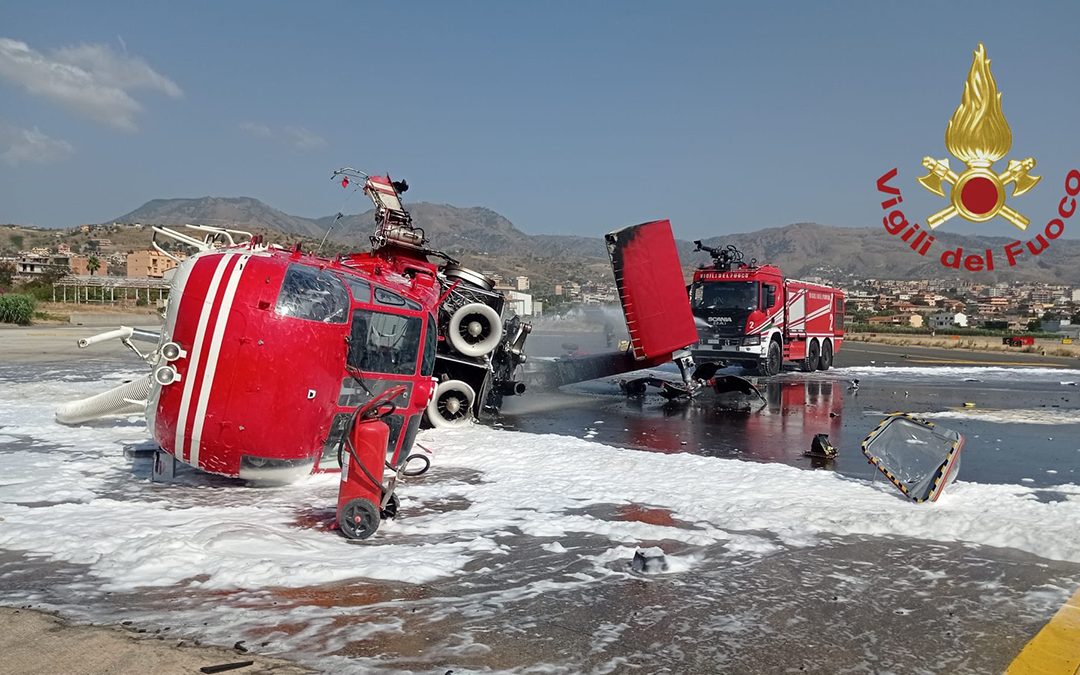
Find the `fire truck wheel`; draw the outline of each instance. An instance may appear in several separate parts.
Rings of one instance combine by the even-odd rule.
[[[819,343],[815,340],[811,340],[807,347],[807,354],[803,361],[800,362],[800,369],[804,372],[812,372],[817,369],[819,360]]]
[[[349,501],[339,510],[338,517],[339,526],[343,534],[350,539],[365,539],[373,535],[380,525],[380,518],[379,511],[373,503],[365,499],[357,498]]]
[[[832,366],[833,360],[833,351],[831,342],[828,340],[824,340],[822,346],[818,368],[822,371],[828,370]]]
[[[782,351],[778,341],[773,340],[770,343],[767,353],[766,359],[760,362],[757,369],[760,374],[764,376],[773,376],[780,373],[782,366]]]

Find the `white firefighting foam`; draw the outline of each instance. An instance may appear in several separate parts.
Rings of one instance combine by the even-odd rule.
[[[1061,368],[1027,367],[965,366],[943,366],[923,367],[901,366],[878,366],[837,367],[819,375],[828,377],[853,378],[878,377],[891,380],[931,380],[941,382],[960,381],[1009,381],[1022,380],[1048,383],[1052,386],[1069,386],[1068,383],[1080,380],[1080,370]]]
[[[83,565],[104,591],[187,584],[210,589],[304,586],[353,578],[388,580],[417,584],[462,574],[469,563],[497,560],[509,553],[498,538],[511,530],[555,542],[580,535],[603,536],[615,550],[666,540],[696,547],[723,544],[732,555],[765,555],[785,547],[808,546],[829,535],[903,536],[918,539],[1010,547],[1052,559],[1080,562],[1080,544],[1073,527],[1080,519],[1080,486],[1055,487],[1062,500],[1038,500],[1035,488],[957,482],[936,505],[914,505],[883,484],[849,479],[830,472],[691,455],[630,451],[570,437],[506,432],[481,427],[422,433],[419,441],[435,449],[435,465],[427,478],[411,480],[402,488],[402,517],[384,525],[373,541],[357,545],[315,525],[331,519],[336,496],[336,476],[322,474],[284,488],[248,488],[209,478],[179,485],[153,485],[123,452],[123,445],[144,442],[147,434],[137,420],[70,428],[55,424],[51,414],[56,401],[101,384],[51,381],[11,384],[0,391],[0,447],[5,470],[0,478],[0,549],[26,552],[55,561]],[[641,504],[669,511],[679,524],[618,519],[588,510],[591,506]],[[719,563],[692,555],[673,562],[668,573]],[[611,561],[599,555],[594,562],[599,567]]]

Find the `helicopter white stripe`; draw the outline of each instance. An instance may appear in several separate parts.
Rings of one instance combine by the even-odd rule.
[[[207,363],[201,382],[201,387],[192,430],[190,464],[195,467],[199,466],[201,435],[203,429],[208,401],[212,388],[222,341],[237,288],[247,261],[250,255],[242,255],[233,268],[225,289],[224,296],[217,315],[209,349]]]
[[[197,378],[200,359],[205,335],[211,312],[223,274],[230,258],[234,254],[223,254],[219,259],[209,286],[205,295],[194,340],[192,345],[188,371],[184,379],[184,388],[177,417],[175,443],[173,450],[174,456],[183,460],[186,455],[185,448],[185,430],[193,391]]]

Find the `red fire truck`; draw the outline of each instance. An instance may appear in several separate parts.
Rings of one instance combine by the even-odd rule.
[[[691,351],[696,362],[721,361],[742,365],[768,376],[778,374],[785,362],[794,362],[805,372],[828,369],[843,340],[844,292],[835,288],[786,278],[780,269],[771,265],[758,266],[755,260],[745,263],[741,252],[731,245],[724,248],[711,248],[695,240],[696,249],[710,253],[714,261],[695,270],[689,291],[692,309],[698,326],[699,342]]]

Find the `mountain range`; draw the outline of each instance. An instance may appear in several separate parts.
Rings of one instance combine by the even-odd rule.
[[[1008,267],[1004,258],[1004,246],[1014,240],[1003,237],[968,236],[939,232],[930,254],[923,258],[882,228],[845,228],[812,223],[796,224],[704,239],[706,246],[735,245],[749,258],[778,265],[790,276],[820,275],[834,280],[872,278],[898,279],[963,278],[978,281],[1041,281],[1080,285],[1080,240],[1058,239],[1037,258],[1026,251],[1015,267]],[[609,276],[603,238],[567,235],[529,235],[516,228],[507,218],[487,208],[416,202],[407,205],[416,226],[423,228],[432,246],[460,259],[466,264],[510,276],[526,274],[538,281],[553,283],[569,279],[581,281]],[[308,239],[319,239],[330,229],[328,240],[341,250],[365,247],[374,222],[373,211],[339,217],[306,218],[287,214],[250,197],[205,197],[190,199],[156,199],[110,222],[173,225],[196,223],[243,229],[269,230]],[[976,273],[943,267],[937,258],[943,251],[961,246],[966,254],[993,249],[996,271]],[[704,253],[694,253],[691,241],[678,240],[679,256],[688,269],[709,259]]]

